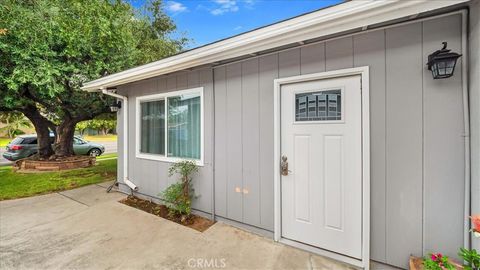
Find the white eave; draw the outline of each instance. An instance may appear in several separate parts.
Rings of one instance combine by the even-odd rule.
[[[133,68],[85,83],[82,89],[88,91],[95,91],[182,70],[243,56],[303,41],[353,30],[402,18],[447,7],[469,1],[467,0],[354,0],[281,22],[188,51],[154,62]]]

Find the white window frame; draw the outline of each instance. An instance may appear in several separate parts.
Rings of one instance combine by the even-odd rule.
[[[149,95],[139,96],[135,98],[135,113],[136,125],[135,148],[136,158],[160,161],[172,163],[187,160],[192,160],[199,166],[204,166],[204,99],[203,97],[204,87],[198,87],[194,88],[176,91],[162,93]],[[168,157],[168,137],[167,139],[168,131],[168,105],[167,98],[182,95],[186,95],[188,94],[199,94],[200,98],[200,159],[195,159],[172,157]],[[140,106],[141,102],[156,101],[159,100],[165,100],[165,155],[145,153],[140,152],[140,147],[141,139],[140,135],[141,113]]]

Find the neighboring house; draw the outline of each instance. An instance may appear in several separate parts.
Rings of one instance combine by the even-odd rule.
[[[362,267],[367,267],[369,259],[406,269],[410,254],[419,256],[438,251],[455,258],[460,246],[479,246],[478,240],[470,240],[468,215],[480,212],[480,87],[479,44],[480,38],[479,1],[426,1],[350,1],[239,35],[148,64],[86,83],[82,89],[89,91],[102,91],[123,100],[118,114],[119,152],[118,177],[120,184],[128,180],[138,185],[137,195],[155,197],[176,179],[168,177],[168,169],[172,162],[193,158],[202,167],[194,179],[195,198],[193,207],[200,213],[210,214],[217,219],[264,234],[284,243],[315,252]],[[441,48],[445,40],[452,51],[461,54],[452,77],[434,80],[426,65],[429,55]]]

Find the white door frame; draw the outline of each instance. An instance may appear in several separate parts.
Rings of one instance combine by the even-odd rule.
[[[274,182],[274,240],[280,242],[313,252],[328,257],[366,269],[369,269],[370,250],[370,132],[369,117],[370,113],[369,104],[369,66],[330,71],[319,73],[274,79]],[[350,257],[283,238],[281,232],[281,182],[280,167],[281,143],[281,107],[280,99],[281,95],[280,91],[283,84],[295,83],[316,80],[351,76],[354,75],[361,75],[362,129],[362,259],[360,260]]]

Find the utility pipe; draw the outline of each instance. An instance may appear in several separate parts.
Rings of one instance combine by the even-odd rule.
[[[123,183],[129,187],[133,191],[137,191],[138,187],[132,182],[128,178],[128,121],[128,100],[127,96],[120,95],[109,91],[104,88],[100,88],[101,92],[106,95],[114,97],[118,99],[121,99],[123,104],[122,108],[123,110],[122,114],[123,118]],[[118,183],[118,178],[117,181]]]
[[[462,16],[462,54],[464,55],[462,61],[462,93],[463,103],[464,141],[464,159],[465,164],[464,171],[465,198],[464,211],[464,248],[470,249],[471,247],[470,219],[471,211],[471,166],[470,143],[470,122],[469,99],[469,91],[468,80],[469,76],[473,76],[473,74],[469,74],[469,59],[468,34],[468,10],[464,9],[460,11]]]

